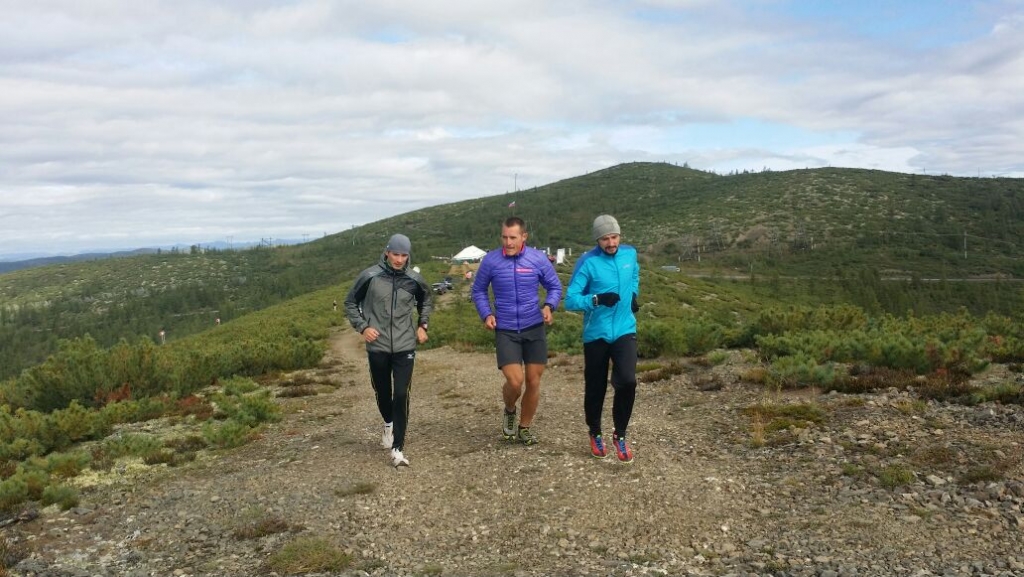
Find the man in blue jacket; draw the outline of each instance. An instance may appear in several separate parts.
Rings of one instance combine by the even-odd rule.
[[[601,421],[608,380],[608,368],[612,367],[611,383],[614,391],[612,412],[614,424],[613,445],[620,462],[629,463],[634,459],[626,437],[636,395],[637,329],[635,314],[638,309],[639,279],[639,266],[635,247],[620,244],[620,228],[615,218],[603,214],[595,219],[592,230],[597,246],[579,257],[566,292],[565,309],[583,312],[584,370],[585,389],[584,394],[585,417],[589,432],[592,455],[598,459],[607,456],[601,426]]]
[[[494,331],[498,367],[505,378],[503,389],[504,410],[501,433],[506,440],[518,440],[527,445],[537,444],[537,439],[530,429],[539,403],[540,380],[547,363],[547,347],[545,326],[553,322],[552,312],[559,304],[562,293],[561,283],[545,252],[526,246],[527,234],[524,220],[513,216],[504,221],[501,235],[502,247],[491,251],[482,259],[472,286],[472,298],[486,329]],[[516,409],[521,396],[521,416],[516,429]],[[542,305],[538,291],[543,286],[546,297]],[[493,293],[494,303],[492,307],[488,294],[488,285]]]

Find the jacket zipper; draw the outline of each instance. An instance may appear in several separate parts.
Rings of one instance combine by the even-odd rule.
[[[519,302],[518,277],[518,262],[523,250],[513,258],[512,262],[513,288],[516,314],[516,332],[519,333],[522,331]]]
[[[392,293],[392,306],[390,318],[390,349],[392,354],[396,353],[394,343],[395,317],[397,305],[397,284],[396,282],[397,276],[391,273]]]

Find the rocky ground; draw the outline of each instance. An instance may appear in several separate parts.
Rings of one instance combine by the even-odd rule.
[[[637,459],[630,465],[590,457],[582,411],[582,359],[556,356],[545,374],[540,412],[533,427],[542,442],[529,448],[500,439],[500,378],[491,355],[437,349],[418,354],[407,453],[412,466],[398,470],[387,465],[361,343],[350,331],[340,331],[320,368],[282,379],[316,381],[321,395],[281,399],[286,418],[267,427],[259,439],[234,451],[206,452],[194,462],[173,468],[116,466],[107,476],[83,481],[81,506],[65,512],[52,508],[2,529],[7,539],[33,551],[10,572],[25,576],[272,575],[268,559],[298,539],[320,539],[352,555],[352,563],[340,575],[610,575],[774,575],[826,577],[904,575],[1024,575],[1024,470],[1021,453],[1024,413],[1018,406],[956,406],[920,401],[910,393],[848,395],[801,392],[770,393],[739,378],[748,368],[744,354],[734,352],[720,365],[682,360],[679,372],[659,380],[649,371],[641,383],[630,435]],[[1020,377],[999,368],[984,378],[1010,380]]]

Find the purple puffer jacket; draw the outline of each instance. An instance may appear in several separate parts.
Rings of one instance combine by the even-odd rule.
[[[553,266],[544,252],[530,247],[525,247],[515,257],[506,257],[502,248],[492,250],[483,258],[476,274],[472,289],[472,298],[482,321],[492,314],[496,317],[497,329],[519,331],[541,324],[543,320],[538,288],[543,287],[546,292],[545,304],[551,305],[552,310],[557,309],[562,293],[561,284]],[[494,295],[494,309],[490,303],[488,292],[489,284]]]

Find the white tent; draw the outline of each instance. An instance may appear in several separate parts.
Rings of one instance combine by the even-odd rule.
[[[482,250],[474,245],[465,248],[453,257],[452,260],[455,263],[471,262],[478,261],[486,255],[486,251]]]

